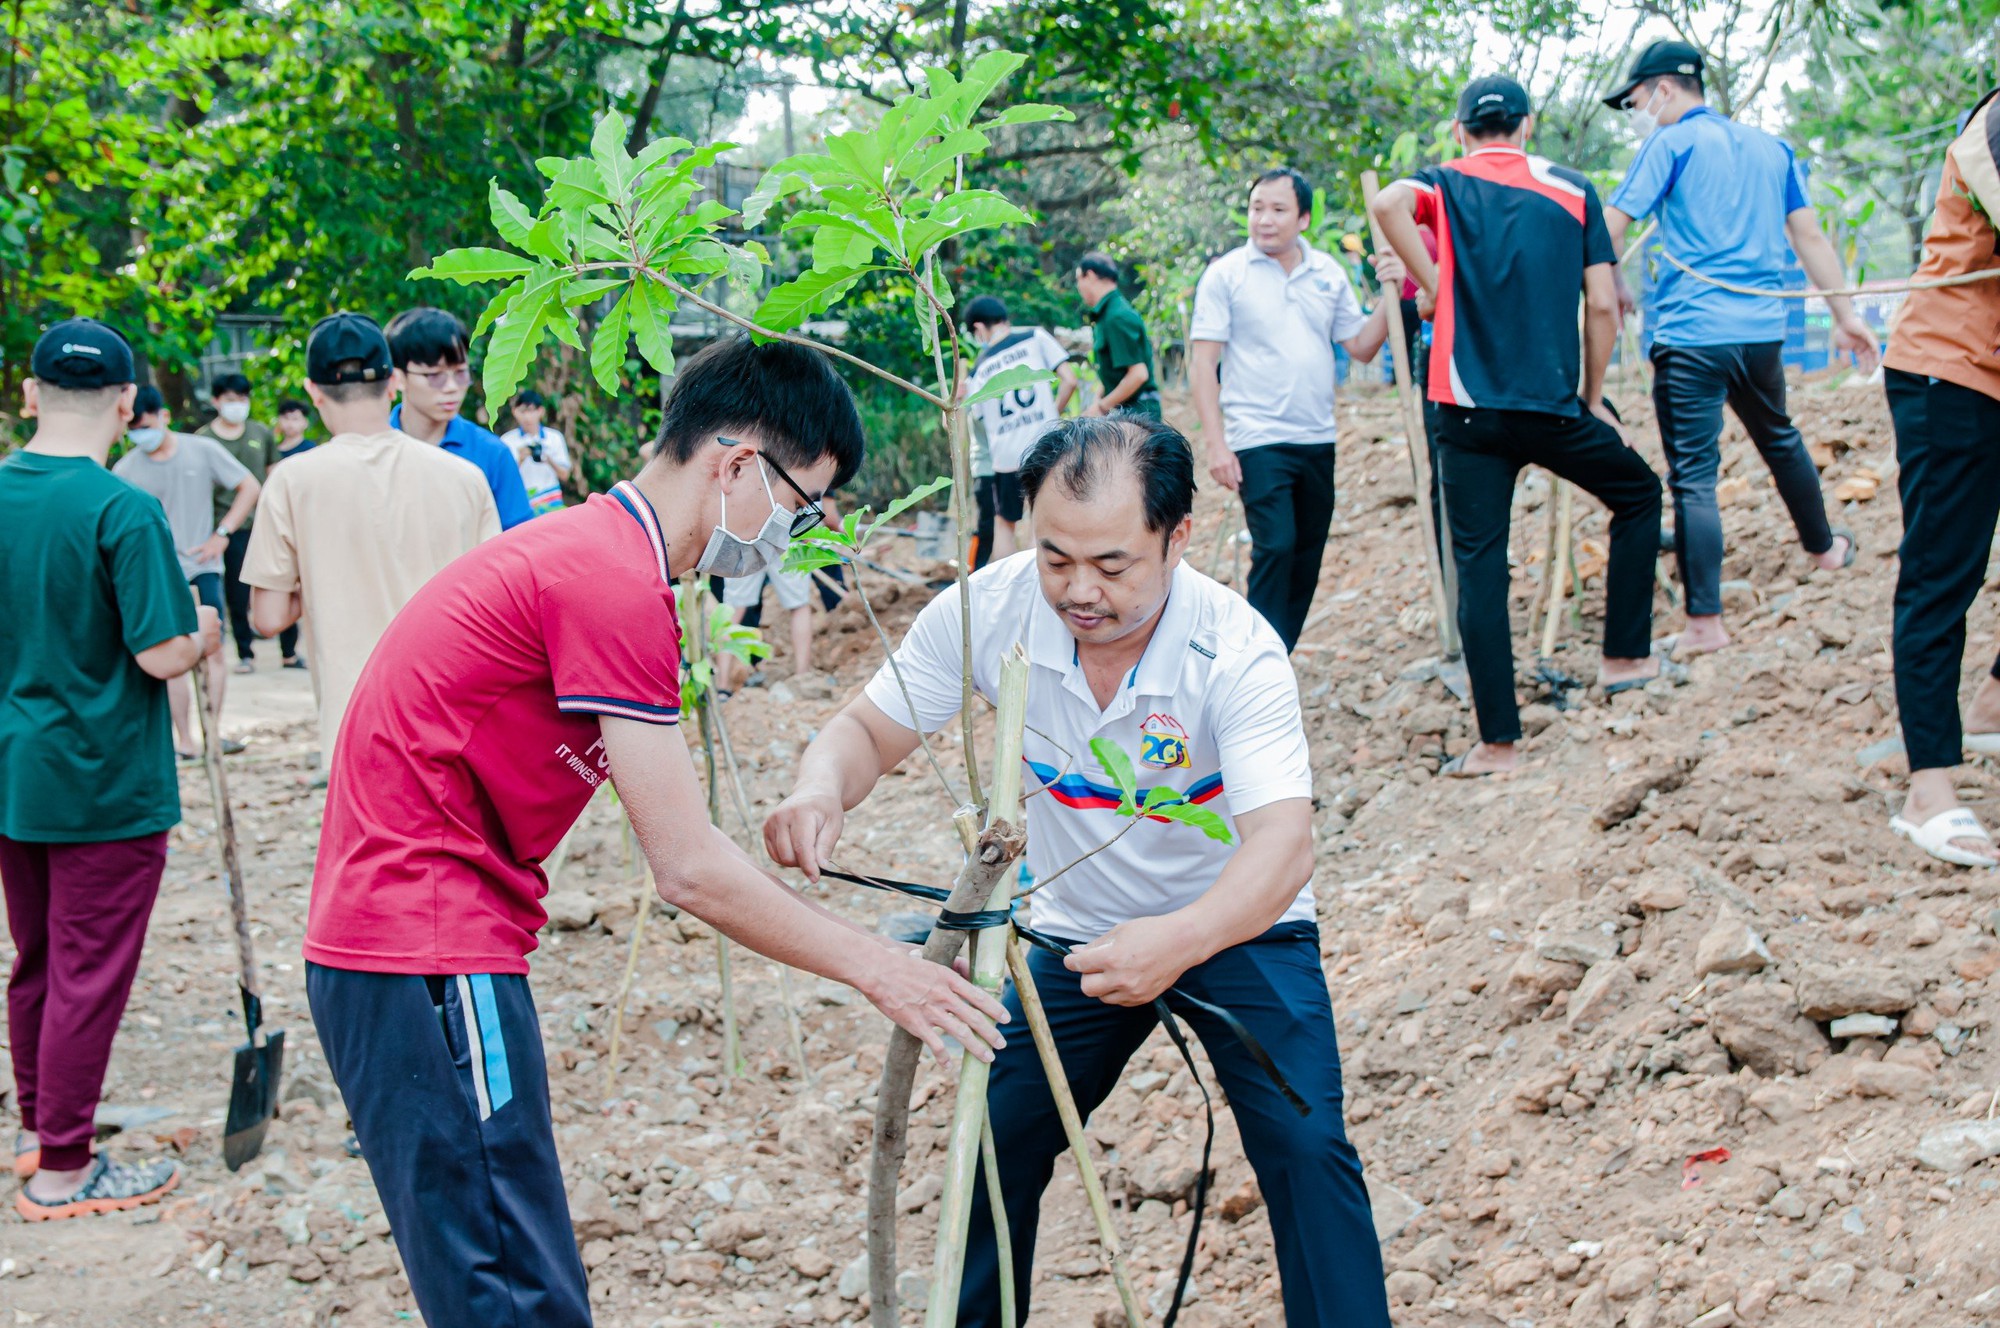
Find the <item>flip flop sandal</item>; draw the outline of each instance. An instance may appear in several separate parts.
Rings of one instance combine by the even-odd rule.
[[[303,658],[296,657],[282,662],[281,668],[292,670],[305,670],[309,667]]]
[[[1464,765],[1470,754],[1469,750],[1447,760],[1439,769],[1438,774],[1441,777],[1465,779],[1485,778],[1504,774],[1511,772],[1485,770],[1479,771],[1468,771]]]
[[[2000,733],[1967,733],[1963,735],[1963,749],[1972,754],[1991,757],[2000,757]]]
[[[1919,826],[1899,815],[1892,817],[1890,827],[1897,834],[1909,840],[1932,857],[1949,864],[1967,867],[1991,868],[1999,864],[1953,846],[1953,839],[1967,838],[1983,840],[1991,845],[1993,839],[1970,809],[1959,807],[1935,815]]]
[[[83,1186],[65,1199],[49,1202],[36,1200],[25,1184],[16,1200],[17,1211],[29,1221],[51,1221],[102,1213],[128,1210],[157,1202],[180,1183],[182,1172],[178,1164],[161,1158],[137,1163],[113,1162],[99,1154]]]
[[[1686,665],[1670,659],[1662,658],[1659,672],[1649,677],[1626,680],[1606,685],[1601,690],[1606,699],[1628,691],[1643,689],[1656,682],[1665,682],[1671,687],[1679,687],[1687,684],[1690,674]]]
[[[39,1168],[40,1152],[39,1145],[27,1145],[22,1142],[21,1137],[17,1135],[13,1158],[13,1172],[16,1178],[25,1180],[35,1174]]]
[[[1858,541],[1850,529],[1842,527],[1834,527],[1831,532],[1836,539],[1843,538],[1847,541],[1847,552],[1839,566],[1840,570],[1844,570],[1852,566],[1858,554]]]

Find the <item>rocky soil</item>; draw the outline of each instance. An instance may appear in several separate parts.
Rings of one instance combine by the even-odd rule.
[[[1803,383],[1797,413],[1864,553],[1848,573],[1811,573],[1754,451],[1732,425],[1724,489],[1732,650],[1693,663],[1691,682],[1604,700],[1561,686],[1528,710],[1527,769],[1503,781],[1434,780],[1440,756],[1468,744],[1469,714],[1438,681],[1408,476],[1391,397],[1357,391],[1346,404],[1340,504],[1315,623],[1297,660],[1319,774],[1320,924],[1346,1069],[1348,1125],[1368,1166],[1398,1324],[1600,1328],[1963,1324],[2000,1312],[2000,1120],[1991,1047],[2000,893],[1990,878],[1933,865],[1886,830],[1902,769],[1887,646],[1896,539],[1895,462],[1879,388]],[[862,1238],[868,1122],[887,1024],[848,991],[802,975],[790,984],[807,1064],[794,1060],[777,971],[755,956],[734,956],[743,1064],[724,1065],[713,933],[656,906],[647,918],[614,1068],[613,1011],[643,892],[609,800],[589,810],[555,889],[535,975],[576,1229],[605,1326],[857,1323],[867,1313]],[[181,1154],[189,1178],[162,1209],[44,1227],[0,1224],[0,1315],[17,1324],[380,1325],[415,1318],[394,1247],[311,1037],[298,951],[321,796],[308,787],[309,695],[302,679],[265,672],[238,689],[247,754],[231,767],[272,1011],[293,1045],[284,1112],[252,1169],[224,1172],[218,1142],[235,1023],[233,967],[203,781],[184,776],[186,811],[106,1094],[107,1147]],[[1141,1285],[1159,1312],[1184,1238],[1201,1140],[1199,1094],[1172,1050],[1156,1037],[1089,1128]],[[830,674],[792,680],[782,659],[725,710],[752,800],[768,809],[813,730],[880,658],[864,617],[847,607],[824,623]],[[1226,1115],[1189,1325],[1281,1325],[1266,1216]],[[948,873],[950,836],[929,774],[910,768],[851,819],[846,864],[924,880]],[[1037,1262],[1037,1323],[1118,1323],[1074,1172],[1060,1163]],[[927,1275],[951,1082],[932,1066],[921,1073],[902,1207],[906,1304]],[[1554,668],[1589,682],[1600,599],[1603,517],[1584,502],[1579,523],[1584,622],[1565,625]],[[1518,635],[1546,567],[1546,482],[1527,479],[1516,523]],[[1230,575],[1229,508],[1204,492],[1194,561]],[[924,596],[876,575],[869,586],[893,632]],[[1983,762],[1963,771],[1962,794],[1992,823],[1998,782]],[[827,897],[870,921],[905,911],[893,900],[843,888]],[[1642,391],[1621,401],[1657,464]],[[1973,639],[1990,642],[1993,612],[1980,605]],[[1658,631],[1678,625],[1663,591]]]

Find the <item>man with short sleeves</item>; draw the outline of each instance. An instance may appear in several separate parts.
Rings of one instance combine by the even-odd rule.
[[[471,551],[425,585],[379,643],[355,691],[336,751],[306,928],[307,992],[320,1042],[351,1117],[422,1317],[429,1328],[585,1328],[592,1318],[553,1134],[542,1043],[527,977],[548,883],[541,867],[605,779],[612,780],[664,898],[763,955],[854,986],[943,1057],[946,1034],[988,1058],[1002,1008],[966,979],[827,913],[764,872],[707,818],[705,796],[678,728],[680,657],[672,578],[676,569],[743,577],[780,561],[791,536],[819,522],[816,496],[855,473],[863,454],[862,427],[847,389],[819,351],[731,336],[681,363],[654,456],[634,479]]]
[[[399,372],[401,401],[390,413],[389,426],[476,465],[488,483],[504,531],[534,517],[515,455],[494,433],[464,415],[465,397],[472,381],[466,328],[454,314],[436,308],[418,307],[395,316],[385,329],[395,367]]]
[[[1295,646],[1311,609],[1335,501],[1335,343],[1360,362],[1371,362],[1388,336],[1386,306],[1364,314],[1342,263],[1302,239],[1312,215],[1312,187],[1298,171],[1283,167],[1263,173],[1250,189],[1247,242],[1211,264],[1198,283],[1191,332],[1190,380],[1211,474],[1221,486],[1239,492],[1253,545],[1245,597],[1274,627],[1288,651]],[[1379,274],[1392,286],[1403,279],[1402,265],[1383,255]]]
[[[982,548],[980,564],[1010,556],[1016,549],[1016,527],[1024,514],[1018,473],[1022,457],[1048,426],[1058,420],[1078,386],[1067,352],[1046,329],[1036,326],[1013,328],[1005,304],[994,296],[979,296],[966,305],[965,322],[972,338],[982,347],[965,388],[969,397],[999,374],[1019,367],[1055,373],[1059,388],[1046,379],[976,404],[973,409],[983,429],[991,464],[990,501],[995,521],[990,554]]]
[[[368,317],[343,311],[320,321],[307,339],[307,391],[334,437],[272,469],[242,575],[252,590],[251,620],[267,636],[303,624],[318,706],[323,760],[331,760],[347,702],[371,652],[396,615],[422,585],[455,559],[500,530],[487,482],[476,468],[450,453],[409,437],[390,426],[391,397],[399,381],[383,331]]]
[[[220,650],[220,625],[213,607],[194,605],[164,512],[155,498],[106,473],[103,462],[134,412],[133,356],[122,336],[94,319],[68,319],[50,328],[34,346],[22,411],[37,427],[27,446],[0,461],[0,644],[0,876],[15,959],[8,983],[7,1026],[21,1131],[13,1143],[13,1172],[24,1179],[16,1210],[32,1221],[118,1211],[156,1202],[179,1182],[181,1169],[171,1161],[124,1162],[93,1150],[93,1121],[113,1043],[135,974],[180,806],[165,682]]]
[[[251,417],[251,383],[241,371],[217,375],[209,384],[216,415],[195,432],[220,444],[262,485],[270,467],[280,458],[279,439],[270,427]],[[230,535],[223,562],[223,586],[229,626],[236,650],[238,674],[254,673],[254,634],[249,615],[250,588],[241,581],[241,570],[255,516],[254,509]],[[296,664],[297,634],[293,629],[280,638],[281,655],[288,664]],[[214,514],[219,525],[225,519],[232,495],[217,493]]]
[[[1716,496],[1723,405],[1730,405],[1764,459],[1809,558],[1823,571],[1852,564],[1854,537],[1829,525],[1816,467],[1787,413],[1783,357],[1787,300],[1724,289],[1680,269],[1672,259],[1706,276],[1753,289],[1782,290],[1792,251],[1814,287],[1832,290],[1846,285],[1842,267],[1807,198],[1803,176],[1790,146],[1763,131],[1720,115],[1704,102],[1702,56],[1688,43],[1662,40],[1646,48],[1605,104],[1626,112],[1642,147],[1603,209],[1614,249],[1621,254],[1632,220],[1656,215],[1665,256],[1654,294],[1653,394],[1674,504],[1674,534],[1689,623],[1678,644],[1684,654],[1726,647],[1720,588],[1725,539]],[[1834,318],[1833,350],[1853,353],[1866,374],[1878,360],[1877,340],[1845,296],[1827,299]]]
[[[149,385],[137,389],[131,426],[126,435],[133,447],[113,467],[113,474],[153,495],[165,510],[184,576],[202,604],[225,614],[224,560],[231,538],[248,523],[260,492],[259,480],[218,441],[198,434],[183,434],[168,428],[168,415],[159,390]],[[190,761],[200,760],[200,743],[194,732],[192,689],[184,671],[167,682],[179,758]],[[228,671],[218,667],[208,670],[208,694],[216,715],[222,712]],[[222,751],[232,754],[244,750],[240,740],[223,739]],[[214,511],[219,493],[231,494],[219,518]]]
[[[1120,290],[1120,269],[1115,260],[1100,252],[1088,252],[1080,259],[1073,278],[1084,305],[1084,317],[1092,326],[1093,356],[1100,383],[1100,396],[1083,410],[1086,415],[1108,415],[1117,409],[1159,420],[1161,409],[1153,352],[1144,320]]]
[[[1288,1323],[1388,1328],[1382,1268],[1359,1158],[1344,1134],[1338,1054],[1313,905],[1312,776],[1295,679],[1278,636],[1241,598],[1184,563],[1194,489],[1192,451],[1173,427],[1136,417],[1060,421],[1043,434],[1021,465],[1037,545],[971,578],[971,653],[976,691],[993,701],[1003,658],[1020,647],[1031,665],[1023,756],[1043,795],[1027,799],[1028,864],[1045,884],[1031,899],[1035,928],[1077,946],[1064,960],[1035,949],[1028,958],[1079,1108],[1093,1112],[1157,1024],[1157,997],[1198,1032],[1230,1104],[1270,1213]],[[961,596],[954,589],[923,608],[889,665],[823,729],[804,755],[794,791],[764,825],[773,858],[816,878],[838,846],[846,813],[960,710]],[[1020,1317],[1028,1321],[1040,1202],[1065,1139],[1042,1065],[1030,1039],[1016,1038],[998,1056],[988,1088]],[[1125,752],[1146,795],[1163,787],[1218,818],[1229,842],[1168,819],[1148,820],[1120,838],[1119,789],[1091,752],[1100,737]],[[991,1210],[983,1190],[975,1198],[957,1323],[999,1328],[999,1268]],[[1310,1111],[1301,1115],[1213,1014],[1186,1003],[1180,992],[1239,1017]]]
[[[1438,453],[1452,548],[1459,576],[1458,619],[1482,741],[1447,764],[1443,773],[1472,776],[1514,769],[1520,732],[1509,614],[1509,529],[1516,476],[1525,464],[1541,465],[1598,497],[1611,511],[1604,645],[1599,677],[1608,694],[1640,686],[1661,671],[1650,647],[1653,569],[1659,545],[1660,480],[1630,446],[1601,392],[1618,321],[1612,250],[1595,190],[1583,174],[1524,152],[1534,121],[1526,91],[1509,76],[1475,79],[1462,91],[1452,131],[1466,155],[1392,184],[1377,195],[1371,213],[1419,285],[1419,302],[1434,312],[1428,395],[1438,404]],[[1579,296],[1585,300],[1585,353],[1581,367],[1574,328]],[[1434,230],[1439,257],[1431,261],[1419,227]]]

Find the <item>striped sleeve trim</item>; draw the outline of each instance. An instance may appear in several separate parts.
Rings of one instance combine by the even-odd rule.
[[[618,698],[582,695],[557,697],[557,708],[567,713],[593,713],[657,724],[676,724],[680,715],[678,706],[659,705]]]

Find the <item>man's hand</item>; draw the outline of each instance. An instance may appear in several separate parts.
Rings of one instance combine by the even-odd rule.
[[[1387,298],[1400,299],[1402,287],[1408,276],[1407,268],[1399,257],[1391,250],[1384,249],[1377,251],[1373,258],[1374,272]]]
[[[223,556],[228,546],[228,537],[217,530],[199,545],[192,549],[186,551],[187,556],[201,562],[210,562]]]
[[[1419,287],[1415,297],[1415,301],[1420,319],[1427,321],[1434,321],[1436,312],[1436,297],[1434,292],[1428,292]]]
[[[990,1063],[1005,1040],[995,1025],[1010,1018],[1000,1001],[954,970],[922,959],[921,950],[894,945],[885,948],[879,961],[853,983],[884,1014],[931,1049],[941,1064],[949,1064],[943,1037],[948,1034],[979,1059]]]
[[[1225,489],[1234,492],[1239,491],[1242,478],[1240,462],[1235,453],[1223,441],[1215,440],[1208,445],[1209,470],[1212,478]]]
[[[1591,414],[1614,429],[1621,443],[1630,449],[1631,441],[1622,423],[1599,396],[1589,407]]]
[[[1141,1006],[1149,1003],[1170,987],[1200,957],[1190,951],[1180,922],[1172,915],[1134,919],[1116,927],[1092,943],[1076,948],[1064,961],[1066,968],[1085,975],[1080,987],[1084,994],[1118,1006]]]
[[[1837,321],[1832,336],[1832,347],[1835,352],[1846,352],[1855,355],[1861,374],[1872,375],[1880,361],[1880,350],[1875,334],[1859,316],[1851,314]]]
[[[782,802],[767,819],[764,826],[764,837],[767,850],[774,861],[784,866],[799,868],[811,881],[818,882],[821,868],[837,845],[844,823],[844,810],[838,797],[831,793],[797,791]]]
[[[202,656],[214,656],[220,653],[222,645],[221,621],[217,610],[207,605],[197,605],[198,624],[196,636]]]
[[[1105,406],[1102,396],[1092,402],[1082,410],[1082,415],[1086,417],[1100,417],[1108,415],[1112,408]]]
[[[1621,319],[1630,317],[1639,311],[1638,301],[1624,275],[1622,264],[1615,264],[1613,266],[1613,277],[1620,311]]]

